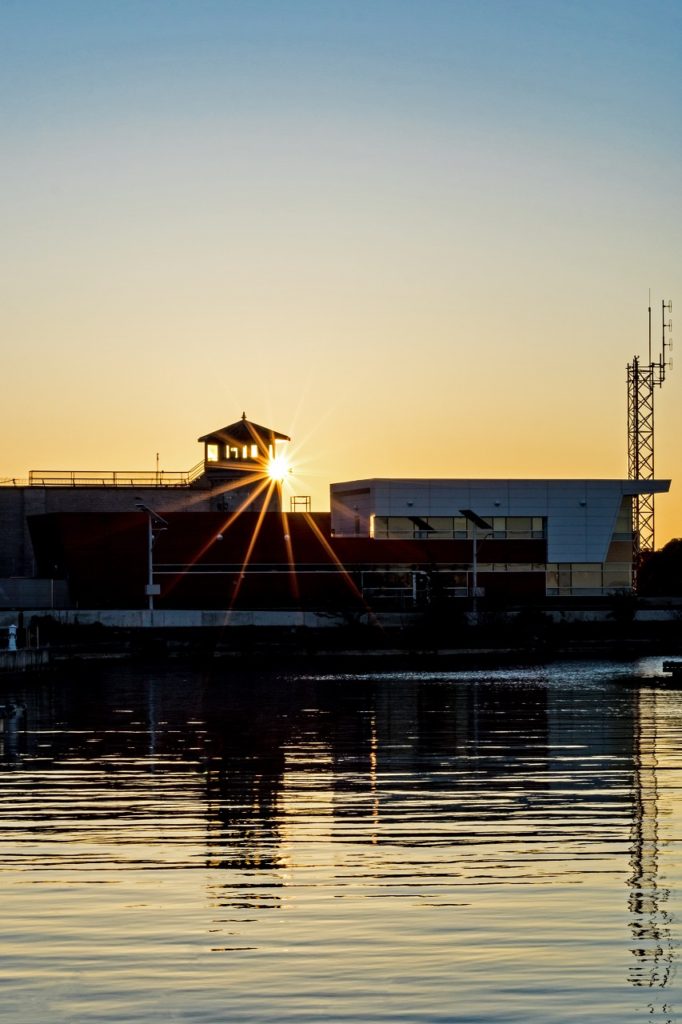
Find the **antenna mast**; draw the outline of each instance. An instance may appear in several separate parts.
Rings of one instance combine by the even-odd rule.
[[[648,317],[648,363],[643,364],[637,355],[627,367],[628,409],[628,477],[634,480],[654,480],[654,396],[656,387],[661,387],[665,379],[667,369],[672,369],[672,361],[667,357],[672,348],[672,338],[668,335],[673,325],[669,317],[672,310],[672,301],[662,301],[662,348],[658,361],[652,360],[651,321],[651,307],[649,298]],[[635,566],[639,561],[642,555],[654,551],[654,496],[652,492],[633,496],[633,528],[635,548]]]

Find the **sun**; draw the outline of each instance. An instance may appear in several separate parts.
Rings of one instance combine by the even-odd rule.
[[[287,456],[281,453],[278,453],[270,458],[266,467],[268,477],[273,481],[282,482],[290,471],[290,465]]]

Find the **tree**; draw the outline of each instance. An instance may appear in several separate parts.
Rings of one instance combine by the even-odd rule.
[[[638,591],[641,596],[682,596],[682,539],[673,539],[661,549],[653,553],[645,560],[640,568],[638,578]]]

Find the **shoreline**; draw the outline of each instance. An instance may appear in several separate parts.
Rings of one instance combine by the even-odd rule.
[[[322,646],[312,649],[297,645],[261,644],[249,649],[205,646],[186,642],[138,644],[133,642],[97,644],[71,643],[0,653],[0,677],[5,678],[18,674],[56,672],[89,665],[116,662],[160,667],[169,664],[233,670],[331,673],[335,674],[354,673],[499,670],[505,668],[539,666],[565,661],[606,661],[626,663],[647,657],[673,661],[682,658],[682,646],[655,637],[643,640],[575,641],[559,645],[483,646],[420,648],[412,647],[334,648]]]

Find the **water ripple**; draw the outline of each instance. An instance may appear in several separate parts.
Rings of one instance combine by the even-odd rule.
[[[677,791],[682,787],[682,694],[655,686],[655,665],[648,659],[635,665],[576,664],[492,672],[261,676],[204,676],[174,669],[156,673],[116,666],[89,678],[28,679],[6,696],[24,710],[0,735],[0,877],[6,954],[0,966],[7,1016],[14,1024],[191,1021],[289,1022],[442,1021],[548,1024],[597,1019],[621,1023],[674,1019],[682,878],[682,824]]]

